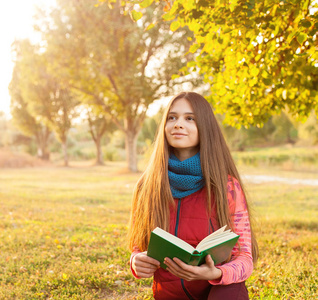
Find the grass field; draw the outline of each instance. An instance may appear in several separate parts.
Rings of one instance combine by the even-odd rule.
[[[152,299],[151,280],[135,280],[129,272],[129,253],[126,247],[126,235],[132,190],[140,174],[125,173],[123,163],[111,163],[103,167],[80,167],[66,168],[56,167],[46,168],[0,169],[0,299]],[[318,299],[318,187],[299,186],[276,184],[252,184],[246,183],[252,203],[260,249],[260,260],[247,284],[251,299]],[[288,172],[289,176],[308,178],[318,174],[298,173]],[[243,168],[244,172],[261,173],[261,169]],[[265,173],[271,172],[266,168]]]

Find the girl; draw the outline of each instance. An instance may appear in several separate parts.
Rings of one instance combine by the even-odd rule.
[[[201,95],[193,92],[183,92],[170,101],[167,107],[160,125],[149,165],[137,184],[133,196],[131,219],[129,229],[129,243],[132,253],[130,262],[133,275],[137,278],[148,278],[154,276],[153,291],[155,299],[249,299],[244,281],[252,274],[253,260],[256,261],[258,253],[257,246],[250,223],[249,212],[241,180],[210,105]],[[227,224],[233,231],[240,235],[239,242],[234,248],[228,262],[215,266],[211,257],[207,255],[205,264],[198,266],[187,265],[177,258],[165,259],[167,270],[160,268],[158,261],[147,256],[146,252],[151,232],[157,225],[182,239],[195,247],[205,236]]]

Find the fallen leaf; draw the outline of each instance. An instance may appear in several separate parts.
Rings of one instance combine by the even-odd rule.
[[[122,285],[123,281],[122,283],[122,280],[118,280],[114,282],[116,285]]]

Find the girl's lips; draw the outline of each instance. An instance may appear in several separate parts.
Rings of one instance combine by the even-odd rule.
[[[172,133],[172,136],[177,137],[183,137],[187,135],[180,133],[179,133]]]

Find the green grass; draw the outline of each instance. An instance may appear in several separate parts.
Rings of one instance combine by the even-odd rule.
[[[248,185],[250,199],[253,199],[254,216],[256,217],[256,228],[260,249],[260,259],[256,268],[248,282],[250,296],[256,299],[317,299],[318,295],[318,255],[317,251],[318,247],[318,204],[317,199],[318,187],[307,187],[272,184],[261,184],[257,185]]]
[[[233,157],[238,165],[248,165],[256,167],[262,166],[268,168],[278,167],[284,170],[304,171],[304,170],[317,173],[318,169],[318,147],[313,147],[309,148],[303,147],[295,147],[288,145],[279,147],[261,148],[250,149],[246,151],[242,152],[233,152]]]
[[[0,169],[0,299],[151,299],[151,280],[134,280],[129,269],[129,253],[126,247],[126,236],[132,190],[140,174],[124,173],[124,163],[109,163],[104,167]],[[294,186],[268,183],[264,184],[246,184],[252,203],[260,249],[260,261],[247,283],[251,299],[316,299],[318,295],[318,252],[318,205],[317,201],[318,187]],[[290,172],[289,176],[299,177],[308,175]],[[266,169],[264,173],[271,171]]]

